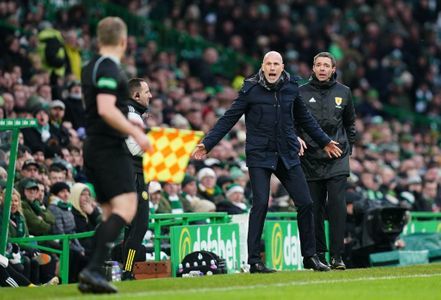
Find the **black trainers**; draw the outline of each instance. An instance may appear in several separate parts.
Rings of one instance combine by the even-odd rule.
[[[85,269],[79,273],[79,280],[78,289],[83,293],[99,293],[97,294],[106,293],[116,293],[118,292],[117,288],[110,283],[98,272],[89,270],[90,269]]]
[[[319,258],[318,257],[316,253],[315,255],[308,257],[304,258],[303,260],[303,264],[305,269],[312,269],[315,271],[330,271],[330,268],[326,265],[320,262]]]
[[[326,259],[326,252],[318,252],[317,255],[321,263],[329,267],[330,267],[330,266]]]
[[[276,272],[276,270],[268,268],[261,262],[257,263],[251,264],[250,269],[250,273],[272,273]]]
[[[332,257],[331,259],[331,263],[330,267],[335,270],[345,270],[346,268],[346,267],[341,257]]]
[[[123,271],[122,275],[121,276],[121,280],[124,281],[129,281],[134,280],[136,279],[132,272],[128,271]]]

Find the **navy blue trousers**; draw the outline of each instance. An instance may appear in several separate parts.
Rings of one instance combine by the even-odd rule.
[[[313,205],[306,180],[300,164],[288,170],[281,161],[279,161],[276,170],[258,167],[249,167],[250,180],[253,194],[253,202],[249,217],[248,246],[248,263],[253,264],[261,261],[260,254],[260,243],[268,207],[270,188],[270,179],[273,172],[288,192],[289,196],[293,199],[297,209],[297,217],[301,246],[301,252],[303,257],[309,257],[316,253],[314,226]]]

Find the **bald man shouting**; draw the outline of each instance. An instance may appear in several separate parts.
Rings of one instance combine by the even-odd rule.
[[[248,261],[251,273],[271,273],[276,271],[266,267],[260,256],[261,237],[267,212],[270,190],[270,178],[273,173],[277,176],[296,204],[298,215],[298,223],[304,267],[318,271],[329,271],[329,267],[321,263],[316,254],[313,212],[313,205],[303,171],[300,165],[299,154],[302,150],[294,129],[296,123],[313,139],[322,147],[329,157],[339,157],[342,152],[337,143],[333,141],[324,133],[310,113],[300,97],[297,84],[284,69],[282,56],[277,52],[271,51],[264,56],[261,67],[258,73],[245,80],[244,84],[232,105],[219,120],[193,152],[192,156],[196,159],[204,159],[210,151],[231,129],[244,113],[247,133],[246,140],[246,162],[248,167],[253,195],[252,206],[249,218],[248,247]]]

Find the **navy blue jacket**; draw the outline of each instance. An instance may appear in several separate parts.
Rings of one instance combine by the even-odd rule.
[[[295,131],[295,123],[299,124],[321,147],[325,147],[331,140],[321,129],[310,113],[300,97],[297,82],[289,77],[289,73],[283,72],[280,84],[275,87],[269,87],[263,78],[263,73],[259,73],[245,80],[244,84],[239,93],[231,106],[208,133],[202,142],[208,152],[227,134],[244,113],[247,134],[246,141],[246,161],[248,167],[259,167],[276,169],[279,157],[288,169],[300,164],[298,154],[300,147]]]

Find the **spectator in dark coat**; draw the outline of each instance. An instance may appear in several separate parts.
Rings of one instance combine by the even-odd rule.
[[[55,216],[55,223],[52,229],[52,233],[57,234],[71,234],[76,233],[75,220],[72,211],[72,204],[67,201],[70,195],[70,187],[64,182],[57,182],[51,186],[50,191],[51,194],[49,202],[50,202],[49,209]],[[88,260],[85,254],[85,249],[80,243],[78,239],[71,239],[70,242],[69,281],[70,283],[78,281],[78,274],[87,264]]]
[[[82,183],[75,183],[72,187],[70,196],[68,200],[72,207],[72,213],[74,217],[76,230],[77,233],[91,231],[95,230],[96,226],[101,222],[101,213],[92,197],[88,186]],[[79,240],[85,251],[86,256],[90,256],[93,246],[93,242],[92,238],[84,238]]]

